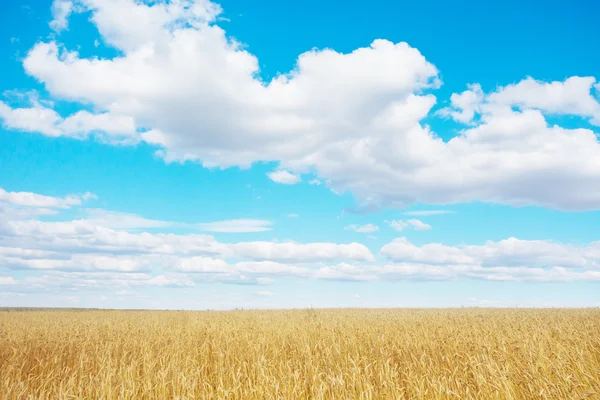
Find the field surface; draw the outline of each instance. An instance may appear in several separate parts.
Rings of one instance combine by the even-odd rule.
[[[389,399],[600,399],[600,310],[455,309],[451,310],[312,310],[207,312],[158,311],[0,311],[0,399],[10,399]]]

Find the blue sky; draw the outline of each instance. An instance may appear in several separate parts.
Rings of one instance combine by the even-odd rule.
[[[600,306],[600,91],[598,5],[588,2],[575,6],[559,2],[454,3],[372,1],[368,7],[333,1],[292,3],[224,1],[34,0],[3,4],[0,31],[0,243],[0,305],[202,309],[310,307]]]

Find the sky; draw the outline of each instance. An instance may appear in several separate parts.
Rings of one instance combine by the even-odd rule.
[[[446,2],[371,1],[369,5],[336,1],[273,2],[185,0],[26,0],[1,4],[0,50],[0,306],[189,309],[349,307],[600,307],[600,44],[599,3],[562,1]]]

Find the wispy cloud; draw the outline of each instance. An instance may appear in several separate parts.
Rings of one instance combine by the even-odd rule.
[[[417,219],[410,219],[406,221],[402,220],[385,221],[391,228],[397,231],[402,231],[408,228],[412,228],[416,230],[428,230],[432,229],[432,226],[421,221]]]
[[[379,231],[379,227],[375,225],[371,224],[368,224],[360,226],[358,225],[352,224],[345,227],[346,230],[351,230],[360,233],[372,233],[378,231]]]
[[[209,232],[232,233],[262,232],[272,230],[272,222],[267,220],[245,219],[230,219],[232,220],[227,220],[196,224],[196,226],[201,230]]]
[[[288,171],[284,170],[278,170],[268,173],[267,176],[274,182],[282,184],[291,185],[299,183],[302,179],[297,175],[293,174]]]

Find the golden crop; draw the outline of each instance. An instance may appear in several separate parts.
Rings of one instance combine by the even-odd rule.
[[[450,310],[345,310],[233,311],[227,312],[141,311],[44,311],[0,312],[0,399],[305,399],[526,399],[530,398],[561,399],[600,398],[600,310],[454,309]]]

